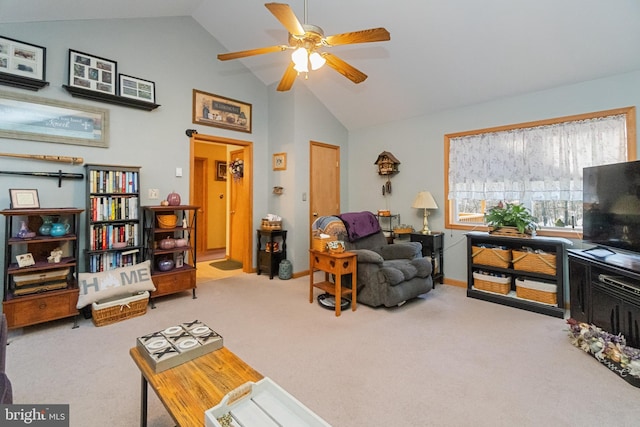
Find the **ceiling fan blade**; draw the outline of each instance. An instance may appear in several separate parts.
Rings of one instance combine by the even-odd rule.
[[[357,84],[362,82],[367,79],[368,76],[334,55],[325,52],[321,54],[326,60],[327,65],[328,65],[335,70],[352,81]]]
[[[283,45],[276,45],[278,46],[273,46],[254,49],[242,51],[220,54],[217,55],[217,58],[222,61],[236,59],[251,56],[269,53],[287,50],[287,46]]]
[[[329,36],[324,39],[328,45],[332,46],[350,44],[373,42],[386,41],[390,40],[390,33],[384,28],[374,28],[365,30],[340,34]]]
[[[302,25],[288,4],[274,3],[266,3],[265,6],[280,22],[287,30],[287,31],[293,35],[301,36],[305,34],[305,31]]]
[[[290,90],[297,76],[297,72],[294,68],[294,63],[291,61],[283,76],[277,88],[277,91],[286,91]]]

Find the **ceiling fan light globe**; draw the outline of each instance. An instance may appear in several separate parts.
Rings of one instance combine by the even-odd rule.
[[[326,63],[326,59],[323,57],[317,52],[313,52],[309,57],[309,60],[311,64],[311,68],[312,70],[316,70],[320,68]]]
[[[292,53],[291,58],[295,65],[295,70],[299,72],[308,72],[308,52],[304,47],[300,47]]]

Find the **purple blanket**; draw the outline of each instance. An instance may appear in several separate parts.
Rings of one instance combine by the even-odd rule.
[[[382,230],[375,215],[368,211],[360,212],[344,213],[339,215],[340,219],[344,222],[349,241],[353,242],[359,239],[376,233]]]

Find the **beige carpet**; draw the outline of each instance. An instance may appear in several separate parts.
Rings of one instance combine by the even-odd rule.
[[[13,383],[16,403],[70,403],[71,427],[138,426],[139,416],[140,376],[128,353],[138,336],[186,321],[200,319],[224,336],[225,345],[266,376],[270,377],[334,426],[356,427],[389,426],[637,426],[640,419],[640,391],[606,370],[591,357],[569,344],[563,320],[465,297],[465,289],[443,286],[421,298],[394,309],[374,309],[361,305],[356,312],[346,311],[337,319],[332,312],[308,301],[308,276],[286,281],[241,273],[234,276],[199,283],[196,300],[186,293],[162,299],[143,316],[96,329],[90,320],[81,319],[79,329],[72,329],[68,319],[11,332],[7,358],[7,371]],[[150,392],[149,427],[174,426],[158,399]]]

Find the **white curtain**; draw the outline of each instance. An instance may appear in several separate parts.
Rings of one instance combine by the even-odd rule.
[[[450,138],[449,165],[449,199],[500,200],[527,202],[534,200],[562,200],[573,201],[582,199],[582,168],[589,166],[627,161],[627,143],[625,114],[600,118],[562,123],[557,124]]]

